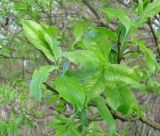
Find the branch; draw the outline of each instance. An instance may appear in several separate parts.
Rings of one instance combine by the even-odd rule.
[[[143,115],[146,117],[144,119],[140,118],[140,121],[153,128],[160,131],[160,124],[159,124],[153,120],[151,118],[146,116],[147,115]]]
[[[98,20],[101,20],[101,18],[97,12],[90,4],[87,0],[83,0],[82,2],[89,8]]]
[[[6,59],[33,59],[31,58],[19,57],[8,56],[1,54],[0,53],[0,57],[2,57]]]
[[[47,89],[57,94],[58,94],[57,90],[56,90],[46,83],[44,82],[43,84],[45,85]]]
[[[82,0],[82,1],[90,10],[95,16],[99,24],[99,26],[108,28],[109,29],[113,31],[114,31],[114,28],[104,23],[101,18],[97,11],[93,8],[95,7],[91,7],[93,6],[87,1],[89,0]]]
[[[121,40],[120,42],[121,38],[120,40],[121,35],[121,31],[120,33],[119,31],[118,40],[117,47],[118,45],[117,50],[118,48],[117,53],[117,63],[120,64],[121,60],[121,50],[120,52],[121,44]]]
[[[148,24],[150,28],[151,32],[152,33],[155,44],[158,55],[159,59],[160,57],[160,48],[158,44],[158,39],[153,28],[151,18],[148,18]]]
[[[138,117],[134,116],[133,115],[127,118],[122,116],[121,114],[112,110],[111,109],[109,106],[110,111],[115,119],[118,119],[122,121],[122,122],[126,122],[131,121],[131,122],[138,121],[138,120],[147,125],[157,130],[160,130],[160,124],[159,124],[150,118],[148,117],[144,114],[144,115],[143,119],[142,117]],[[51,90],[51,91],[56,93],[57,95],[58,93],[58,91],[53,88],[46,83],[43,84],[47,87],[47,89]],[[100,116],[97,117],[99,118],[89,118],[89,121],[97,121],[95,120],[99,121],[103,119],[98,117]],[[92,106],[96,107],[97,106],[93,103],[90,103],[87,105]]]
[[[144,114],[144,115],[143,119],[142,117],[137,118],[139,117],[132,116],[128,118],[122,117],[119,113],[115,112],[112,112],[114,118],[115,117],[117,119],[118,119],[124,122],[131,121],[131,122],[138,121],[138,120],[147,125],[155,129],[160,131],[160,124],[159,124],[149,117]]]

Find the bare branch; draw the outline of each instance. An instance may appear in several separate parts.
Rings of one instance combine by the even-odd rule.
[[[82,2],[86,5],[95,16],[98,22],[98,26],[106,27],[107,28],[112,30],[113,32],[114,30],[114,28],[108,25],[103,22],[100,16],[96,10],[94,8],[88,1],[89,0],[83,0]]]

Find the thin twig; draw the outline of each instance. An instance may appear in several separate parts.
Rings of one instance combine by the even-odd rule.
[[[114,28],[108,25],[103,22],[100,16],[96,10],[94,8],[88,1],[89,0],[82,0],[82,1],[90,10],[95,16],[98,22],[98,26],[106,27],[107,28],[113,31],[114,31]]]
[[[46,83],[44,82],[43,84],[45,85],[47,89],[57,94],[58,94],[57,90],[56,90]]]
[[[121,32],[120,31],[118,37],[117,50],[117,63],[120,64],[121,60],[121,52],[120,54],[121,50],[120,52],[121,44],[121,38],[120,40],[121,36]]]
[[[24,57],[20,57],[8,56],[1,54],[0,53],[0,57],[7,59],[31,59],[33,58]]]
[[[158,55],[159,59],[160,57],[160,48],[158,43],[158,39],[153,28],[151,18],[148,18],[148,24],[150,28],[151,32],[152,33],[155,44]]]

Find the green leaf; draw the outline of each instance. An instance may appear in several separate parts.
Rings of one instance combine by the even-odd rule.
[[[55,44],[52,45],[52,47],[54,54],[56,63],[60,64],[62,55],[62,52],[61,47],[57,46],[59,45],[59,41],[58,43],[54,38],[53,40]]]
[[[101,64],[108,61],[108,57],[111,50],[111,41],[110,43],[109,39],[116,39],[116,34],[114,33],[112,33],[107,29],[100,27],[101,28],[96,28],[89,31],[84,35],[84,39],[83,44],[84,42],[84,48],[90,50],[96,54],[99,59],[100,62],[101,60]]]
[[[79,109],[77,110],[81,110],[83,108],[85,99],[85,94],[84,90],[79,81],[75,78],[74,77],[60,76],[61,77],[57,77],[56,80],[56,90],[58,91],[62,98],[63,98],[70,103],[74,105]]]
[[[87,113],[85,109],[81,109],[83,110],[81,111],[79,117],[80,115],[81,122],[83,126],[83,128],[81,129],[86,128],[87,128],[89,124],[88,122]]]
[[[128,88],[128,86],[121,82],[117,83],[112,82],[108,82],[108,84],[105,91],[107,98],[107,102],[109,106],[115,110],[119,110],[121,112],[125,114],[127,114],[132,106],[133,105],[135,104],[135,98],[134,96]],[[123,111],[122,109],[123,107]]]
[[[23,22],[22,20],[22,24],[24,31],[24,33],[26,37],[35,47],[43,52],[47,57],[49,59],[52,61],[54,61],[54,56],[55,56],[57,60],[60,56],[58,56],[56,55],[60,53],[60,47],[58,47],[59,43],[56,39],[51,36],[50,37],[50,32],[46,32],[51,30],[46,29],[37,23],[33,21],[29,20],[24,20]],[[57,52],[58,50],[58,53]]]
[[[73,34],[75,38],[75,42],[78,42],[81,38],[85,32],[86,32],[90,25],[89,26],[88,22],[86,22],[82,21],[84,22],[79,22],[75,25],[74,29]]]
[[[143,23],[144,22],[149,18],[147,17],[151,17],[159,13],[160,11],[160,0],[154,0],[156,1],[152,2],[146,6],[145,10],[143,10],[143,13],[135,23],[137,27],[141,26]]]
[[[47,66],[43,66],[39,68],[40,69],[34,71],[30,85],[30,92],[37,100],[41,100],[42,95],[41,90],[43,83],[46,81],[49,74],[51,72],[55,69],[55,67],[50,65],[51,66],[45,65]]]
[[[143,11],[143,0],[138,0],[138,15],[142,15]]]
[[[144,9],[146,8],[149,3],[150,5],[151,0],[145,0],[143,1],[144,5],[143,3],[144,7],[143,5]]]
[[[115,121],[111,113],[107,107],[106,105],[106,101],[101,97],[96,97],[98,98],[95,98],[99,112],[102,117],[106,122],[107,123],[110,130],[110,134],[112,135],[115,134],[116,130],[115,123]]]
[[[86,94],[87,100],[88,101],[95,97],[97,97],[104,91],[105,87],[105,81],[102,73],[100,72],[98,72],[96,73],[92,75],[91,75],[84,80],[84,86],[86,90]]]
[[[147,18],[155,15],[159,13],[160,9],[160,0],[154,0],[156,1],[149,3],[151,4],[148,4],[144,11],[143,16],[145,16],[145,18]]]
[[[72,62],[76,64],[80,64],[82,68],[83,67],[97,67],[99,62],[99,61],[97,57],[95,53],[94,55],[94,52],[87,50],[74,50],[76,51],[71,51],[65,52],[64,51],[63,56],[67,58]]]
[[[21,2],[17,2],[16,4],[15,2],[15,9],[20,12],[19,15],[20,13],[21,15],[21,12],[26,11],[28,7],[27,6],[25,3]]]
[[[139,80],[134,70],[130,68],[129,69],[126,65],[118,64],[107,64],[105,68],[105,71],[104,76],[106,81],[113,82],[122,82],[126,84],[132,86],[130,87],[138,88],[142,89],[142,85],[140,85]]]
[[[58,115],[57,115],[54,120],[53,120],[51,125],[49,125],[53,128],[55,128],[55,132],[56,131],[54,135],[55,136],[80,136],[79,132],[77,128],[77,126],[73,118],[68,118]]]
[[[96,29],[98,33],[97,37],[98,36],[101,36],[99,34],[103,35],[114,41],[117,41],[118,39],[118,37],[116,33],[111,30],[104,27],[96,27],[95,31]]]
[[[132,25],[132,23],[125,11],[122,9],[118,8],[114,9],[116,8],[110,8],[105,7],[101,8],[101,11],[105,13],[105,15],[106,13],[108,17],[111,18],[118,18],[123,25],[124,25],[126,29],[126,33],[128,33]]]
[[[134,40],[130,42],[134,43],[131,45],[138,46],[140,49],[144,54],[145,58],[144,57],[144,62],[147,66],[148,70],[152,73],[154,73],[158,65],[156,58],[156,56],[150,49],[146,47],[144,43],[141,41],[136,41]]]
[[[77,70],[72,72],[72,75],[81,81],[82,81],[89,77],[89,76],[94,75],[95,72],[96,74],[97,70],[98,69],[95,69],[91,68],[87,69],[81,68],[83,69],[77,69]]]
[[[57,36],[58,32],[58,28],[54,26],[49,26],[51,27],[47,27],[46,30],[50,36],[55,37],[53,36]]]
[[[91,42],[95,41],[93,42],[98,42],[103,39],[104,40],[106,41],[108,39],[112,39],[110,40],[117,41],[118,39],[117,34],[109,29],[102,27],[95,27],[93,28],[86,33],[84,35],[84,40],[91,40],[89,41],[94,40]]]

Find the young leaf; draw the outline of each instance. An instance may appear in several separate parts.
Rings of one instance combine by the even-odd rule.
[[[51,66],[45,65],[47,66],[43,66],[38,69],[39,70],[34,71],[30,85],[30,92],[37,100],[41,100],[42,95],[41,90],[43,83],[44,82],[46,81],[49,74],[51,72],[55,69],[55,67],[50,65]]]
[[[80,136],[79,132],[77,128],[77,126],[74,120],[72,119],[74,118],[68,118],[58,115],[57,115],[52,122],[50,126],[52,125],[53,128],[55,128],[55,132],[54,136]]]
[[[59,48],[61,47],[58,47],[59,42],[54,38],[52,38],[52,35],[51,37],[47,31],[49,30],[45,30],[42,26],[35,22],[30,20],[24,20],[23,22],[22,20],[23,30],[24,28],[24,33],[26,37],[35,47],[43,52],[48,58],[49,59],[52,61],[54,61],[54,56],[57,57],[57,53],[58,55],[60,53]],[[57,49],[58,50],[58,54],[57,51]]]
[[[74,105],[79,109],[77,110],[81,110],[83,108],[85,99],[85,94],[84,90],[79,81],[75,78],[74,77],[60,76],[61,77],[57,77],[56,80],[56,88],[59,93],[61,96],[63,98],[70,103]]]
[[[116,132],[115,121],[111,113],[107,107],[106,105],[106,101],[101,97],[97,97],[96,99],[95,97],[95,100],[97,104],[98,109],[100,113],[100,114],[104,120],[105,120],[108,125],[110,130],[110,134],[112,135]]]

